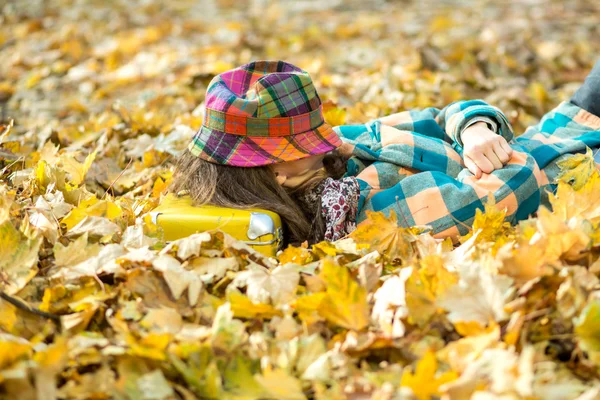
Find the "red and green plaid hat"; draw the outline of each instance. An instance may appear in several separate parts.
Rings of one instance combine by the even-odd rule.
[[[298,160],[312,155],[323,154],[335,149],[341,145],[341,141],[330,125],[324,121],[320,99],[308,73],[288,63],[280,61],[256,61],[216,76],[208,86],[206,97],[206,111],[203,125],[194,137],[188,148],[193,154],[213,163],[242,167],[254,167],[287,161]]]

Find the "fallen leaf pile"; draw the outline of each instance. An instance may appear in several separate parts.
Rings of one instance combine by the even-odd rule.
[[[150,216],[172,181],[173,162],[201,124],[207,83],[216,74],[255,59],[285,59],[311,72],[324,102],[326,118],[333,124],[358,123],[399,110],[444,105],[460,98],[482,98],[504,110],[518,133],[576,90],[600,52],[600,3],[590,0],[556,1],[323,1],[203,0],[160,1],[34,0],[0,3],[0,397],[10,399],[374,399],[514,399],[600,399],[600,179],[590,152],[565,159],[552,206],[513,228],[503,222],[504,212],[491,202],[476,217],[472,232],[456,244],[434,239],[423,228],[398,229],[396,221],[404,216],[374,214],[345,240],[283,250],[276,258],[267,258],[221,232],[205,232],[166,244]]]

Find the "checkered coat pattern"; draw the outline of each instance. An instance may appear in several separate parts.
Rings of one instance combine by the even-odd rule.
[[[535,212],[541,204],[547,205],[547,190],[553,190],[552,184],[558,173],[557,161],[573,153],[585,151],[587,147],[600,147],[600,118],[570,103],[564,103],[544,116],[541,122],[513,141],[513,130],[502,112],[480,100],[456,102],[441,110],[433,108],[417,111],[407,111],[400,116],[396,131],[382,130],[378,120],[362,125],[339,126],[335,128],[344,143],[340,148],[341,153],[351,157],[348,163],[348,175],[356,177],[360,187],[358,222],[366,219],[366,210],[389,212],[394,209],[402,226],[431,225],[435,237],[454,237],[468,233],[477,209],[482,209],[490,193],[499,206],[507,209],[507,219],[514,224]],[[476,179],[464,166],[461,155],[463,146],[459,136],[467,122],[479,116],[486,116],[497,122],[499,134],[506,138],[513,150],[512,158],[505,167]]]

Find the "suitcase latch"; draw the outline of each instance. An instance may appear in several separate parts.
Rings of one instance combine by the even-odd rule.
[[[249,229],[248,227],[247,236],[250,240],[254,240],[264,235],[270,234],[275,235],[276,233],[275,225],[273,219],[269,215],[262,213],[252,212],[250,216]]]

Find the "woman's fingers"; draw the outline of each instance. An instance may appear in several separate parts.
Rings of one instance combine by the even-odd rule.
[[[466,144],[463,156],[465,161],[465,165],[475,176],[479,177],[484,173],[491,173],[495,170],[501,169],[506,164],[510,161],[513,151],[504,138],[490,131],[490,136],[482,138],[481,135],[475,139],[471,136],[472,141]]]
[[[503,140],[500,141],[500,145],[509,157],[509,161],[512,156],[513,150],[506,141],[502,138]]]
[[[476,165],[470,157],[466,156],[464,158],[465,167],[478,179],[482,176],[482,172],[480,168]]]
[[[489,173],[495,170],[500,169],[503,167],[503,163],[501,162],[499,158],[493,150],[493,148],[490,148],[490,149],[486,151],[485,156],[489,161],[492,165],[493,167],[492,171],[487,172]]]
[[[509,161],[511,157],[502,146],[501,143],[495,143],[493,146],[493,151],[502,164],[504,165]]]
[[[474,154],[468,154],[468,156],[473,163],[484,173],[489,173],[493,171],[494,170],[494,166],[489,160],[484,153],[476,153]]]

